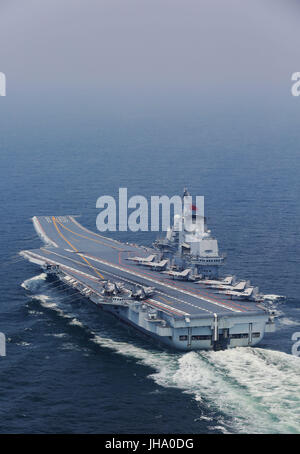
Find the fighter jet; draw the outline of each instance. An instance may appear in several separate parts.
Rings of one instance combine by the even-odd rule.
[[[149,287],[142,286],[138,287],[135,287],[135,290],[133,291],[131,296],[136,299],[138,299],[142,300],[147,298],[153,295],[155,291],[155,288],[153,287]]]

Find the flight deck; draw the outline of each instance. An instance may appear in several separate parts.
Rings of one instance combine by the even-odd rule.
[[[82,226],[74,216],[40,216],[33,218],[33,225],[45,245],[40,248],[20,252],[24,257],[46,269],[58,270],[57,276],[67,284],[72,283],[92,300],[124,321],[176,348],[184,349],[197,348],[214,348],[219,345],[228,347],[238,345],[244,345],[247,336],[247,344],[253,345],[262,338],[269,318],[264,308],[259,302],[241,299],[232,295],[222,294],[198,280],[192,279],[175,279],[176,273],[164,271],[160,267],[162,253],[155,248],[150,248],[132,244],[123,243],[91,231]],[[141,300],[127,297],[122,298],[125,302],[121,304],[116,296],[112,298],[105,298],[104,286],[106,282],[120,283],[127,294],[137,288],[154,288],[152,293],[144,296]],[[147,265],[148,256],[157,257],[157,267],[155,261]]]

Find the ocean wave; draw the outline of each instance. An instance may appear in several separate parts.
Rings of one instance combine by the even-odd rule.
[[[283,317],[278,320],[279,325],[288,326],[300,326],[300,321],[298,320],[291,319],[287,317]]]
[[[24,289],[29,290],[34,292],[36,290],[40,288],[40,287],[45,281],[47,277],[47,275],[46,273],[42,273],[38,275],[28,279],[24,281],[21,285]]]
[[[47,333],[43,335],[47,337],[62,338],[67,337],[67,334],[65,333]]]

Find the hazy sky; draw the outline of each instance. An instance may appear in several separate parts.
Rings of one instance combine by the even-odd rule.
[[[6,72],[8,96],[12,97],[27,93],[33,96],[51,96],[55,93],[75,96],[80,93],[110,96],[115,99],[119,96],[154,97],[163,92],[189,97],[205,95],[210,97],[243,95],[249,93],[290,94],[290,78],[292,73],[300,70],[300,2],[292,0],[79,0],[0,0],[0,71]]]

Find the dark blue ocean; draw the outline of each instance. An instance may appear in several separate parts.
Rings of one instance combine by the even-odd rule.
[[[199,106],[191,112],[179,108],[123,111],[89,112],[87,106],[77,106],[77,112],[40,114],[43,110],[17,115],[17,105],[5,116],[5,107],[1,99],[0,170],[1,204],[0,329],[7,337],[7,356],[0,358],[0,433],[300,433],[300,358],[291,354],[293,333],[300,332],[300,177],[300,130],[299,126],[300,104],[284,112],[278,107],[239,104],[229,111],[220,104],[215,111]],[[220,248],[228,255],[224,271],[249,279],[263,292],[287,295],[287,302],[278,307],[277,332],[267,335],[259,347],[217,352],[178,353],[163,349],[97,309],[92,303],[57,290],[49,284],[39,268],[23,260],[18,254],[20,250],[39,247],[41,243],[30,222],[33,215],[81,214],[80,223],[96,231],[96,199],[102,195],[117,195],[119,187],[127,187],[129,195],[179,195],[186,185],[192,194],[205,196],[205,209],[209,227],[218,239]],[[112,233],[113,238],[150,245],[155,238],[155,233],[123,233]]]

